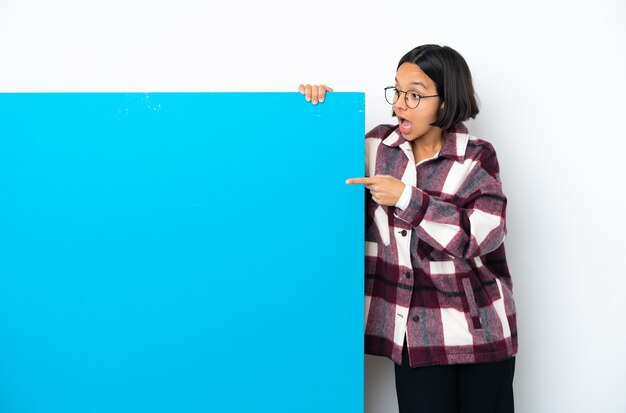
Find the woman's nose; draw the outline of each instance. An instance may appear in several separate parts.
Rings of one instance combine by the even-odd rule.
[[[403,111],[407,109],[406,105],[405,96],[403,93],[400,93],[399,97],[393,105],[393,109],[397,111],[397,110],[401,110]]]

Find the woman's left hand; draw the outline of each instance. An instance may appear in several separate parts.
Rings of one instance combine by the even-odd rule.
[[[392,176],[386,175],[376,175],[372,177],[352,178],[346,180],[346,184],[364,184],[367,189],[369,189],[372,195],[372,199],[379,205],[391,206],[395,206],[403,193],[405,186],[403,182]]]
[[[318,102],[323,103],[325,99],[325,94],[328,92],[332,92],[333,88],[323,84],[321,85],[299,84],[299,93],[305,95],[306,101],[310,101],[315,106]]]

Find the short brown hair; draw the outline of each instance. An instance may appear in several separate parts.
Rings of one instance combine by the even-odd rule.
[[[456,51],[450,47],[431,44],[415,47],[403,56],[398,63],[398,68],[404,63],[414,63],[431,79],[435,82],[438,94],[445,104],[443,110],[439,112],[437,119],[430,125],[440,127],[445,130],[450,129],[453,125],[471,118],[475,118],[479,111],[477,101],[472,82],[471,72],[464,58]]]

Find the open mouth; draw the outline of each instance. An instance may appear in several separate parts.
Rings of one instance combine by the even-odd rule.
[[[409,121],[405,119],[398,117],[399,129],[400,133],[405,134],[410,133],[412,127],[412,123]]]

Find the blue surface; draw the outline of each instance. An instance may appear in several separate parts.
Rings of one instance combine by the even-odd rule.
[[[359,93],[331,93],[323,105],[311,106],[298,93],[184,93],[112,94],[0,94],[0,413],[175,412],[361,412],[363,408],[363,188],[345,185],[345,179],[363,174],[364,95]]]

